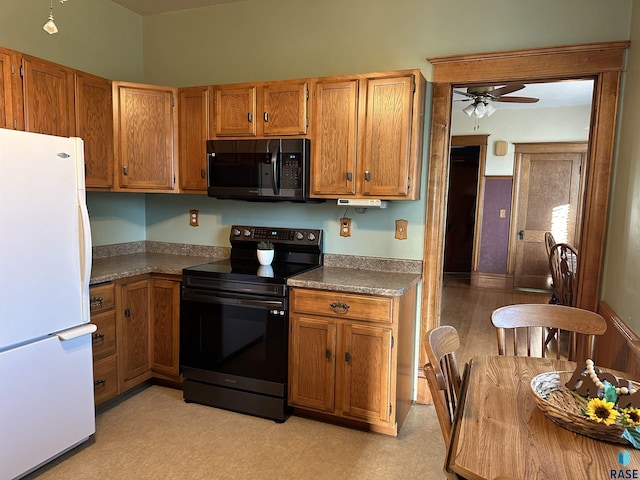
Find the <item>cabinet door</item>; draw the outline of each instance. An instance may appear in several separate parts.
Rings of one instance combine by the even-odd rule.
[[[160,279],[151,279],[151,335],[153,348],[151,366],[152,370],[177,377],[179,376],[179,314],[180,292],[180,282]]]
[[[0,128],[5,128],[12,129],[16,128],[13,121],[16,120],[14,112],[14,104],[12,84],[12,60],[10,52],[5,51],[0,49]]]
[[[412,104],[414,89],[413,75],[392,78],[374,78],[366,80],[366,90],[367,94],[365,135],[362,162],[363,171],[358,172],[362,183],[362,194],[370,196],[407,196],[409,185],[411,142]]]
[[[389,422],[391,404],[390,400],[391,376],[391,344],[392,334],[390,329],[359,325],[347,323],[343,325],[343,338],[341,347],[339,351],[342,374],[341,390],[339,396],[341,409],[343,414],[365,420]]]
[[[87,188],[110,188],[113,184],[113,166],[114,162],[113,149],[113,114],[112,85],[110,80],[84,73],[76,72],[75,79],[75,103],[76,135],[84,140],[85,181]]]
[[[150,371],[150,360],[149,309],[149,301],[150,297],[149,280],[141,280],[130,283],[121,286],[122,309],[121,313],[121,335],[118,340],[119,354],[121,361],[121,378],[125,386],[120,390],[124,391],[127,381]]]
[[[118,158],[119,174],[119,187],[129,190],[136,189],[142,190],[169,191],[173,189],[175,184],[174,159],[174,128],[173,107],[174,89],[144,85],[114,83],[114,96],[117,100],[116,119],[116,154]]]
[[[215,136],[255,136],[257,131],[256,104],[256,86],[240,87],[216,87],[214,107],[215,113]]]
[[[205,192],[207,188],[206,169],[206,143],[209,133],[209,119],[210,87],[199,87],[179,89],[179,140],[180,148],[179,160],[180,186],[181,190]]]
[[[355,172],[356,168],[358,101],[358,79],[347,81],[321,82],[316,85],[314,96],[314,116],[312,124],[315,134],[312,144],[313,152],[311,159],[311,190],[314,195],[345,196],[354,195],[356,191]]]
[[[272,85],[263,86],[262,92],[263,110],[262,109],[263,135],[303,135],[307,133],[307,111],[308,89],[307,82],[285,82]]]
[[[323,319],[292,315],[291,324],[289,363],[289,386],[290,390],[289,401],[291,405],[315,409],[321,411],[334,412],[336,324]]]
[[[25,131],[60,136],[75,136],[74,88],[74,73],[72,69],[33,57],[23,56],[22,63]]]

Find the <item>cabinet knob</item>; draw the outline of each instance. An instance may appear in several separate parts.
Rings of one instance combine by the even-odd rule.
[[[347,182],[348,181],[352,181],[353,175],[351,171],[348,171],[346,175]]]
[[[264,112],[263,116],[264,122],[268,122],[269,121],[268,118],[268,112]]]
[[[104,386],[106,383],[106,379],[98,379],[94,381],[94,388],[101,387],[99,386]]]
[[[202,169],[200,170],[201,178],[206,178],[206,173],[205,169]]]
[[[371,179],[371,175],[370,171],[365,171],[365,175],[364,177],[365,181],[370,181]]]
[[[332,311],[338,314],[343,314],[347,313],[350,307],[348,304],[340,302],[335,302],[330,304],[330,307]]]
[[[100,333],[94,333],[92,336],[92,338],[94,343],[104,340],[104,334]]]
[[[327,348],[325,354],[327,360],[331,360],[332,354],[332,350]]]
[[[345,352],[345,362],[351,362],[351,356],[350,352]]]
[[[248,122],[251,123],[252,121],[252,114],[253,113],[249,112],[247,118],[248,118]]]

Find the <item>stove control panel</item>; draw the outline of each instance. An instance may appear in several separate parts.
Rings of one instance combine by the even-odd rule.
[[[230,241],[232,244],[236,243],[247,242],[270,241],[273,243],[288,244],[288,245],[295,244],[319,246],[322,240],[322,229],[297,229],[281,228],[263,227],[232,225],[230,233]]]

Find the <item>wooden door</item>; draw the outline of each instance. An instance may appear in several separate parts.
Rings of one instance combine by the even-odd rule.
[[[362,194],[370,196],[404,196],[408,194],[410,167],[412,108],[414,89],[413,75],[391,78],[374,78],[366,80],[367,99],[366,104],[366,121],[362,167],[358,174],[362,187]]]
[[[139,85],[117,82],[114,86],[117,108],[115,115],[117,124],[116,137],[117,153],[119,170],[118,175],[120,188],[144,190],[169,191],[175,187],[174,156],[175,126],[173,112],[174,89],[150,85]]]
[[[391,346],[392,333],[390,329],[354,324],[344,324],[343,329],[342,347],[339,351],[339,360],[342,365],[342,378],[340,396],[342,413],[363,419],[387,422],[390,418]]]
[[[22,56],[22,66],[24,101],[24,113],[25,131],[60,136],[75,136],[74,81],[74,72],[70,68],[29,56]]]
[[[263,135],[306,135],[308,120],[307,116],[308,86],[306,81],[300,82],[281,82],[271,85],[267,85],[262,88],[262,107]]]
[[[289,403],[294,406],[298,406],[331,413],[334,411],[335,374],[336,358],[336,324],[328,320],[292,314],[289,343],[290,347],[289,354]]]
[[[320,82],[315,85],[312,129],[314,129],[314,139],[312,143],[311,170],[311,191],[314,196],[353,196],[356,191],[356,162],[357,140],[358,98],[358,80],[354,79],[349,81]]]
[[[77,71],[75,77],[75,105],[76,135],[84,140],[85,183],[87,188],[107,189],[113,187],[113,173],[114,157],[112,84],[110,80]]]
[[[587,143],[561,143],[515,144],[515,153],[514,206],[512,210],[515,214],[512,224],[511,237],[511,248],[513,256],[514,288],[551,289],[551,280],[549,266],[544,240],[545,231],[552,231],[556,242],[568,243],[579,248],[576,244],[583,185],[581,170],[587,150]]]
[[[150,294],[149,281],[145,279],[121,285],[121,311],[117,313],[121,316],[121,331],[118,338],[119,356],[121,360],[121,378],[124,385],[121,391],[125,390],[127,382],[150,371],[150,357],[149,312]]]
[[[179,315],[180,293],[180,282],[161,279],[151,279],[151,338],[153,347],[151,353],[151,367],[153,371],[160,372],[178,378],[179,374]]]
[[[197,87],[179,89],[179,157],[180,189],[198,192],[206,192],[207,188],[206,168],[206,141],[209,135],[209,120],[210,86]]]
[[[11,53],[0,49],[0,99],[2,100],[0,103],[0,128],[5,128],[12,129],[16,128],[14,122],[16,118],[14,114],[14,104],[12,82],[12,62]]]
[[[215,127],[214,132],[216,136],[256,136],[257,131],[256,104],[256,86],[242,87],[226,87],[220,86],[215,88],[215,101],[214,105],[215,117]]]

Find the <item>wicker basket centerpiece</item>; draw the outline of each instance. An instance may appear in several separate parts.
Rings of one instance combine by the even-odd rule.
[[[601,389],[589,380],[589,371],[581,377],[574,376],[579,372],[562,372],[554,371],[540,374],[532,379],[531,386],[533,397],[539,409],[551,420],[565,429],[599,440],[632,446],[640,449],[640,410],[630,404],[632,398],[636,403],[640,398],[640,384],[622,379],[620,383],[630,387],[618,388],[607,381],[599,382]],[[587,383],[591,386],[588,396],[579,395],[580,389],[567,388],[569,382],[582,386],[582,394],[586,391]],[[593,372],[593,363],[591,362],[591,372]],[[609,373],[608,378],[614,378]],[[596,373],[595,380],[599,381]]]

